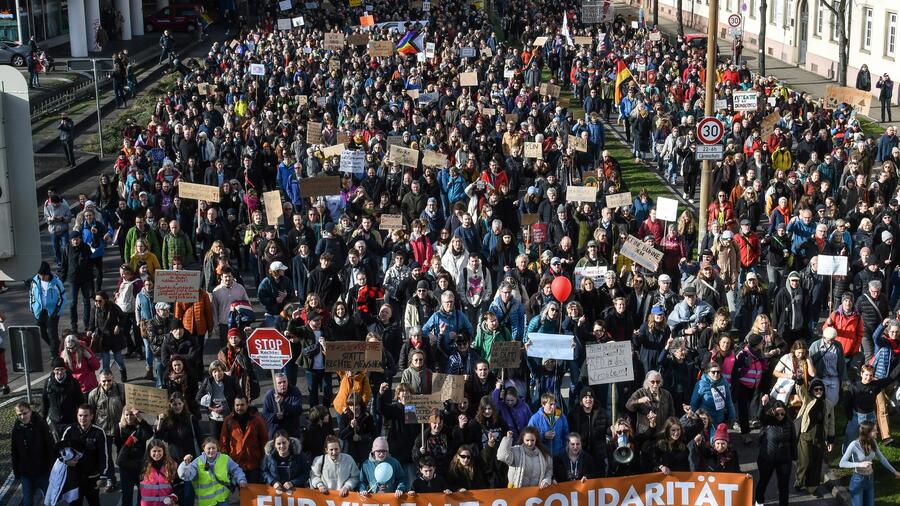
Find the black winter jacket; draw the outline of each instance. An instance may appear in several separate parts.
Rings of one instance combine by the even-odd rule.
[[[77,407],[85,402],[85,398],[78,383],[71,374],[67,373],[62,382],[57,381],[52,374],[45,384],[42,396],[42,417],[50,424],[56,425],[58,430],[62,430],[65,426],[75,423]]]
[[[11,457],[14,476],[18,478],[28,477],[33,478],[45,475],[50,471],[56,456],[54,438],[46,421],[38,413],[33,411],[30,422],[27,426],[17,419],[11,433]]]

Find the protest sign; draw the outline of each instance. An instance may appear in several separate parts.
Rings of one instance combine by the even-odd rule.
[[[566,193],[567,202],[589,202],[594,203],[597,199],[597,187],[579,186],[567,186]]]
[[[481,110],[481,114],[488,117],[492,117],[496,115],[496,109],[494,108],[483,107]]]
[[[291,18],[278,18],[277,21],[277,28],[280,30],[289,30],[293,27],[292,26]]]
[[[658,197],[656,205],[657,210],[656,215],[658,220],[673,222],[677,221],[677,216],[678,202],[677,200],[665,197]]]
[[[340,156],[345,148],[345,144],[337,144],[333,146],[323,147],[321,151],[323,155],[326,159],[331,158],[336,156]]]
[[[532,46],[542,46],[546,44],[549,39],[550,38],[546,36],[542,36],[536,38],[533,43]]]
[[[526,213],[521,215],[520,225],[527,226],[536,223],[539,219],[539,215],[536,213]]]
[[[283,11],[290,10],[292,7],[292,1],[290,0],[281,0],[278,2],[279,8],[279,10]]]
[[[348,44],[355,46],[367,46],[369,42],[369,35],[364,33],[356,33],[350,35],[348,39]]]
[[[297,16],[299,17],[295,17],[291,18],[291,23],[292,27],[300,27],[305,25],[305,22],[303,17],[301,16]]]
[[[535,142],[524,142],[524,156],[527,158],[542,159],[542,144]]]
[[[837,109],[842,102],[851,106],[860,113],[864,115],[868,115],[872,103],[873,95],[869,92],[848,87],[844,87],[836,85],[827,85],[825,94],[826,106],[830,109]]]
[[[262,193],[266,213],[267,225],[279,226],[280,220],[283,216],[283,210],[281,201],[280,190],[275,190]]]
[[[330,341],[325,343],[325,352],[324,363],[326,371],[372,371],[379,372],[383,371],[381,363],[382,357],[382,343],[378,341]]]
[[[407,96],[414,100],[418,99],[420,95],[420,90],[416,89],[407,89],[406,92]]]
[[[592,37],[588,36],[574,36],[573,39],[573,43],[576,45],[591,45],[593,41]]]
[[[345,42],[345,38],[343,33],[337,32],[329,32],[325,34],[323,45],[324,49],[329,50],[340,51],[343,49]]]
[[[735,111],[756,111],[758,107],[758,92],[733,92],[733,107]]]
[[[337,132],[336,137],[337,143],[340,145],[344,145],[350,142],[350,137],[348,133],[342,132]],[[342,153],[343,155],[343,150]]]
[[[448,157],[441,153],[435,151],[429,150],[425,150],[423,157],[423,165],[427,167],[436,167],[443,168],[447,166],[448,161]]]
[[[631,191],[619,193],[606,195],[606,206],[610,208],[615,208],[619,207],[628,206],[633,203]]]
[[[475,57],[476,55],[476,49],[473,47],[463,47],[459,49],[459,54],[460,58],[466,58]]]
[[[539,91],[541,95],[546,96],[550,96],[555,98],[559,97],[561,89],[560,86],[552,84],[547,83],[543,83],[540,87]]]
[[[442,401],[450,401],[458,403],[461,402],[464,396],[464,389],[465,377],[462,375],[454,375],[438,373],[433,373],[432,378],[432,394],[439,394]]]
[[[481,49],[481,55],[485,57],[491,57],[493,56],[493,52],[489,47],[485,47]]]
[[[149,421],[153,420],[160,414],[168,413],[169,407],[168,393],[166,390],[152,387],[135,385],[130,383],[124,383],[124,393],[128,405],[132,405],[144,414],[144,419]]]
[[[431,394],[412,394],[407,396],[406,413],[406,423],[428,423],[430,417],[435,410],[439,414],[443,409],[443,402],[439,392]]]
[[[727,99],[715,99],[714,104],[714,110],[718,111],[723,110],[727,110],[728,106]]]
[[[167,270],[157,269],[154,274],[155,279],[154,294],[154,302],[182,302],[193,303],[197,301],[199,296],[198,292],[200,285],[202,275],[202,271],[188,270]]]
[[[490,368],[518,368],[521,362],[521,352],[522,346],[520,342],[516,341],[493,341],[490,351]]]
[[[416,168],[418,164],[419,152],[418,150],[406,148],[396,145],[391,145],[389,153],[389,160],[404,166]]]
[[[318,490],[297,486],[286,492],[277,492],[271,486],[252,484],[240,489],[240,504],[256,506],[333,506],[337,504],[355,505],[376,504],[380,506],[428,506],[433,505],[464,506],[582,506],[586,505],[605,506],[649,506],[653,505],[680,506],[747,506],[753,504],[753,478],[745,473],[673,472],[667,475],[656,472],[616,477],[561,482],[542,489],[534,487],[470,490],[446,495],[439,493],[421,493],[396,497],[394,493],[374,493],[363,496],[351,491],[346,498],[330,499],[335,493],[324,497]],[[425,407],[430,416],[430,407],[441,408],[413,395],[420,403],[414,405]],[[427,423],[426,415],[421,423]]]
[[[582,12],[581,21],[585,24],[596,24],[601,22],[601,3],[597,2],[585,2],[582,3]]]
[[[179,181],[178,186],[178,196],[183,199],[203,200],[214,203],[218,203],[220,198],[220,189],[216,186],[184,182],[185,181]]]
[[[365,159],[366,155],[365,151],[359,150],[350,150],[344,149],[341,154],[340,171],[356,174],[363,174],[365,171]]]
[[[573,270],[575,281],[574,287],[581,287],[581,280],[585,277],[589,277],[593,279],[595,286],[599,286],[604,280],[604,276],[608,269],[606,266],[595,266],[591,267],[577,267]]]
[[[550,334],[533,332],[528,335],[528,343],[530,343],[526,348],[527,356],[532,357],[550,358],[560,360],[574,360],[574,338],[570,335]]]
[[[250,74],[256,76],[264,76],[266,73],[266,68],[264,64],[251,63],[249,67]]]
[[[547,223],[533,223],[531,226],[531,234],[533,243],[542,243],[546,241],[547,235]]]
[[[620,250],[620,254],[632,260],[649,271],[656,271],[663,256],[662,252],[631,235],[629,235]]]
[[[300,182],[300,193],[304,198],[309,197],[328,196],[340,194],[340,176],[318,176],[310,178],[303,178]]]
[[[568,142],[576,151],[583,152],[587,152],[588,144],[586,139],[582,138],[581,136],[569,135],[568,138]]]
[[[818,261],[817,272],[819,275],[830,276],[846,276],[848,271],[848,260],[846,256],[817,255]]]
[[[321,134],[323,126],[321,122],[316,122],[308,121],[306,127],[306,139],[308,144],[322,144],[322,136]]]
[[[386,141],[388,146],[397,145],[404,147],[404,141],[402,135],[388,135]]]
[[[404,227],[402,215],[398,214],[382,214],[380,221],[380,228],[384,230],[402,230],[406,227]]]
[[[780,113],[776,111],[771,113],[764,118],[763,119],[760,126],[760,134],[762,139],[767,139],[772,132],[773,132],[776,125],[781,118]]]
[[[662,37],[662,33],[657,31],[649,33],[649,40],[652,41],[661,41]]]
[[[476,72],[463,72],[459,74],[460,81],[460,85],[465,87],[478,85],[478,77]]]
[[[395,48],[394,43],[389,40],[379,40],[375,41],[370,41],[368,48],[369,55],[373,57],[389,57],[393,55]]]
[[[625,381],[630,381],[634,380],[632,346],[630,340],[620,342],[611,342],[596,344],[587,344],[586,349],[586,362],[588,374],[588,385],[596,385],[614,383]]]

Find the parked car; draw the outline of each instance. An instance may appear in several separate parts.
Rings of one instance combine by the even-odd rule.
[[[172,4],[148,16],[145,20],[145,31],[150,32],[157,31],[161,32],[167,29],[171,31],[180,31],[193,32],[199,27],[199,14],[194,4]]]
[[[686,34],[684,37],[685,42],[692,53],[696,53],[705,59],[708,43],[708,36],[705,34]],[[716,58],[719,59],[720,55],[720,51],[717,44],[716,51]]]
[[[26,66],[26,59],[30,50],[29,46],[20,44],[18,42],[0,41],[0,64],[7,63],[17,67],[22,67]]]

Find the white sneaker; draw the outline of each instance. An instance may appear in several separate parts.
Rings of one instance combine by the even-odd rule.
[[[692,198],[689,198],[688,201],[690,204],[694,204],[695,202],[696,201]]]
[[[683,192],[683,198],[686,199],[688,198],[688,196],[686,192]]]

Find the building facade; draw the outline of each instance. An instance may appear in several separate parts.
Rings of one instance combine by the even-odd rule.
[[[835,15],[823,4],[823,0],[768,0],[767,20],[760,19],[759,0],[719,0],[719,36],[732,40],[728,32],[728,17],[732,14],[742,14],[744,55],[756,54],[760,47],[759,33],[762,21],[767,23],[765,50],[767,55],[797,66],[831,79],[835,78],[838,66],[839,30]],[[860,67],[866,63],[872,76],[872,93],[877,96],[878,92],[874,85],[880,75],[888,73],[896,83],[900,77],[899,52],[900,4],[883,0],[854,0],[850,3],[848,86],[854,87]],[[684,25],[705,32],[708,24],[709,0],[681,0]],[[677,0],[658,0],[660,17],[675,19]],[[644,7],[649,12],[653,0],[644,0]],[[632,5],[640,5],[640,0],[629,0]],[[895,88],[893,96],[896,103],[899,94]]]

